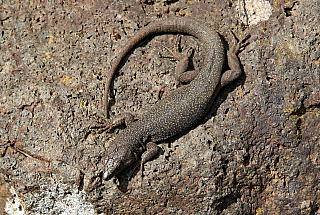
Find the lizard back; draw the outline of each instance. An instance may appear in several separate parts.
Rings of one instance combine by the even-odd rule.
[[[225,57],[225,53],[221,39],[219,35],[208,27],[200,22],[187,18],[163,19],[139,30],[135,36],[130,40],[117,57],[109,74],[106,85],[105,111],[107,116],[109,90],[113,76],[120,66],[126,55],[143,40],[148,37],[159,34],[178,33],[191,35],[199,39],[200,46],[204,51],[204,58],[202,67],[195,79],[188,84],[172,91],[156,104],[140,119],[129,124],[126,129],[122,130],[116,137],[106,150],[106,158],[105,162],[106,168],[103,178],[107,180],[116,175],[124,169],[132,164],[141,156],[141,165],[151,157],[156,150],[154,142],[165,140],[180,133],[185,130],[189,129],[196,124],[207,114],[208,108],[218,89]],[[152,150],[145,150],[152,145]]]

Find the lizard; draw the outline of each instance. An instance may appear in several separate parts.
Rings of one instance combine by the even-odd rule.
[[[194,19],[185,17],[180,18],[161,19],[142,28],[133,36],[121,50],[113,63],[110,71],[107,77],[105,88],[105,113],[108,117],[109,96],[111,83],[114,75],[120,68],[126,56],[142,41],[149,37],[162,34],[184,34],[193,36],[199,40],[200,47],[205,51],[202,68],[190,83],[182,86],[170,92],[153,106],[139,119],[134,121],[132,116],[127,114],[123,117],[110,121],[112,127],[124,123],[128,126],[119,132],[119,133],[106,149],[105,168],[102,178],[105,180],[109,180],[127,168],[140,160],[141,170],[145,162],[151,159],[158,154],[159,148],[156,143],[163,141],[195,126],[199,121],[205,117],[209,110],[212,102],[221,88],[239,77],[242,72],[239,60],[237,56],[241,48],[245,46],[243,42],[247,37],[232,46],[227,52],[219,34],[205,24]],[[190,56],[189,55],[178,62],[180,70],[186,70],[187,61]],[[229,69],[222,74],[226,58],[226,51]]]

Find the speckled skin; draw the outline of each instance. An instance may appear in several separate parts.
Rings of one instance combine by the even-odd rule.
[[[146,38],[153,35],[169,33],[178,33],[192,35],[198,39],[205,57],[203,65],[196,78],[187,85],[181,87],[176,89],[167,95],[155,105],[140,119],[129,124],[126,129],[122,130],[107,149],[107,156],[105,161],[106,169],[103,178],[107,180],[116,175],[139,159],[144,151],[148,148],[150,142],[152,143],[162,141],[189,129],[200,121],[207,113],[211,102],[214,98],[221,86],[220,81],[225,58],[225,51],[220,37],[217,32],[200,22],[187,18],[176,18],[162,20],[152,23],[138,31],[136,35],[130,40],[117,57],[109,74],[106,86],[106,98],[105,107],[107,110],[109,90],[112,78],[118,69],[126,55],[141,41]],[[235,69],[240,71],[240,65],[236,56]]]

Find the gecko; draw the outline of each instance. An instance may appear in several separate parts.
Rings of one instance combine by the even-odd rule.
[[[196,75],[192,74],[192,79],[189,84],[184,85],[170,92],[152,107],[139,119],[135,121],[130,113],[109,122],[113,127],[125,122],[126,126],[115,138],[106,149],[106,157],[104,161],[104,168],[103,179],[108,180],[117,175],[124,170],[135,163],[140,161],[142,170],[144,163],[151,159],[158,154],[159,148],[158,143],[189,129],[196,125],[199,121],[205,117],[208,112],[213,101],[220,89],[239,77],[242,72],[239,60],[237,56],[241,48],[245,46],[244,42],[247,37],[236,43],[227,51],[226,50],[219,34],[201,21],[186,17],[180,18],[164,18],[150,24],[142,28],[129,40],[116,57],[108,74],[105,87],[105,113],[108,117],[108,112],[110,87],[114,76],[124,62],[127,55],[144,40],[149,37],[164,34],[181,34],[190,35],[199,40],[200,47],[203,51],[204,55],[202,67],[198,70]],[[190,56],[190,51],[183,57],[177,58],[178,62],[177,67],[181,74],[187,73],[187,67]],[[222,73],[226,59],[228,64],[229,70]]]

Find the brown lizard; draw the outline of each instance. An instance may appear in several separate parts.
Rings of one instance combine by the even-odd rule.
[[[169,138],[189,129],[205,117],[210,107],[211,102],[215,97],[221,88],[237,78],[241,75],[241,69],[239,60],[237,56],[240,49],[245,46],[243,40],[232,46],[228,52],[228,65],[230,69],[222,74],[225,60],[225,50],[219,34],[201,22],[188,18],[173,18],[169,19],[164,19],[148,25],[138,31],[136,35],[129,41],[116,58],[110,71],[107,77],[105,92],[105,109],[106,117],[109,103],[109,91],[112,80],[115,73],[123,62],[125,56],[143,40],[153,35],[175,33],[191,35],[198,39],[204,54],[203,65],[195,78],[188,84],[174,90],[153,106],[141,119],[134,121],[131,115],[127,115],[119,120],[114,120],[111,126],[115,126],[127,118],[127,127],[119,133],[106,150],[105,171],[103,175],[104,180],[108,180],[122,171],[137,161],[141,158],[141,169],[143,164],[158,153],[158,147],[156,143]],[[179,58],[178,66],[180,70],[186,70],[190,54],[183,58]]]

